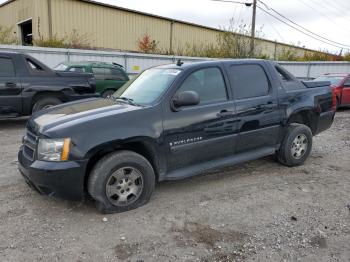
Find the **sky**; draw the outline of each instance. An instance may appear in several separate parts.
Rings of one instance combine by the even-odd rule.
[[[339,44],[332,43],[334,46],[327,44],[311,38],[284,24],[257,8],[256,27],[261,37],[275,41],[302,46],[312,49],[321,50],[327,50],[330,52],[339,54],[343,46],[343,53],[350,49],[350,0],[258,0],[258,5],[276,16],[278,16],[271,10],[266,8],[272,8],[292,21],[302,26],[308,30],[323,37],[339,43]],[[105,0],[94,0],[96,1],[127,8],[149,13],[217,28],[228,28],[231,18],[236,27],[245,24],[251,26],[252,7],[247,7],[243,4],[211,1],[212,0]],[[252,0],[235,0],[241,2],[252,2]],[[0,3],[5,1],[0,0]]]

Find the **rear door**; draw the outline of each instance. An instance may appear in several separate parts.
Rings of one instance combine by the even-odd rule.
[[[19,77],[16,73],[15,66],[13,61],[10,57],[4,56],[0,56],[0,115],[12,115],[21,114],[22,110],[21,87],[21,85]]]
[[[276,145],[280,129],[280,125],[281,117],[278,109],[277,90],[272,88],[271,81],[266,73],[267,71],[263,64],[241,64],[233,63],[228,65],[229,78],[233,89],[233,94],[235,101],[239,133],[239,137],[237,141],[236,153],[238,153]]]
[[[96,82],[96,92],[102,93],[106,88],[107,87],[107,83],[105,79],[105,69],[102,67],[92,67],[92,72],[94,75]]]
[[[343,85],[341,99],[341,104],[344,105],[350,105],[350,77],[348,77],[345,81]]]
[[[128,80],[126,76],[123,73],[121,69],[117,68],[106,68],[105,75],[106,82],[109,86],[113,86],[115,88],[113,89],[118,89]]]
[[[96,81],[97,91],[101,93],[106,90],[116,90],[120,88],[128,79],[127,78],[120,69],[111,67],[92,67],[92,70],[94,74]]]

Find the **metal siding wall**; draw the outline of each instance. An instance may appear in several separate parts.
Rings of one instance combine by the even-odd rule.
[[[33,0],[18,0],[7,4],[0,8],[0,25],[4,25],[7,26],[12,27],[13,31],[16,32],[18,39],[20,39],[20,35],[21,33],[19,28],[17,25],[18,23],[31,18],[34,20],[35,17],[33,5]]]
[[[135,51],[137,50],[137,41],[147,32],[155,40],[159,42],[160,49],[169,49],[170,26],[168,21],[147,16],[110,8],[86,3],[78,1],[68,0],[52,0],[53,6],[53,31],[59,36],[63,37],[76,29],[79,34],[86,34],[91,42],[92,46],[107,48]]]
[[[216,44],[217,35],[219,31],[212,30],[198,27],[190,25],[183,24],[175,22],[173,26],[173,51],[182,50],[188,45],[197,45],[197,46],[209,44]]]
[[[321,61],[319,62],[279,62],[279,65],[280,64],[294,75],[298,77],[310,77],[314,78],[327,73],[350,73],[350,63],[348,62],[325,62]]]

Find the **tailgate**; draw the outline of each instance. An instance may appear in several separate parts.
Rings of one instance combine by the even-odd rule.
[[[328,81],[300,81],[308,88],[312,88],[321,87],[330,86],[331,83]]]

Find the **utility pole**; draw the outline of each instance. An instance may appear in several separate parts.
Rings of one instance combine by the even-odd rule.
[[[255,31],[256,15],[256,10],[257,0],[254,0],[253,3],[253,13],[252,18],[251,33],[250,50],[250,56],[253,57],[254,55],[254,49],[255,43],[254,45],[255,37]]]
[[[47,0],[48,14],[48,24],[49,38],[51,39],[53,37],[52,28],[52,5],[51,0]]]

